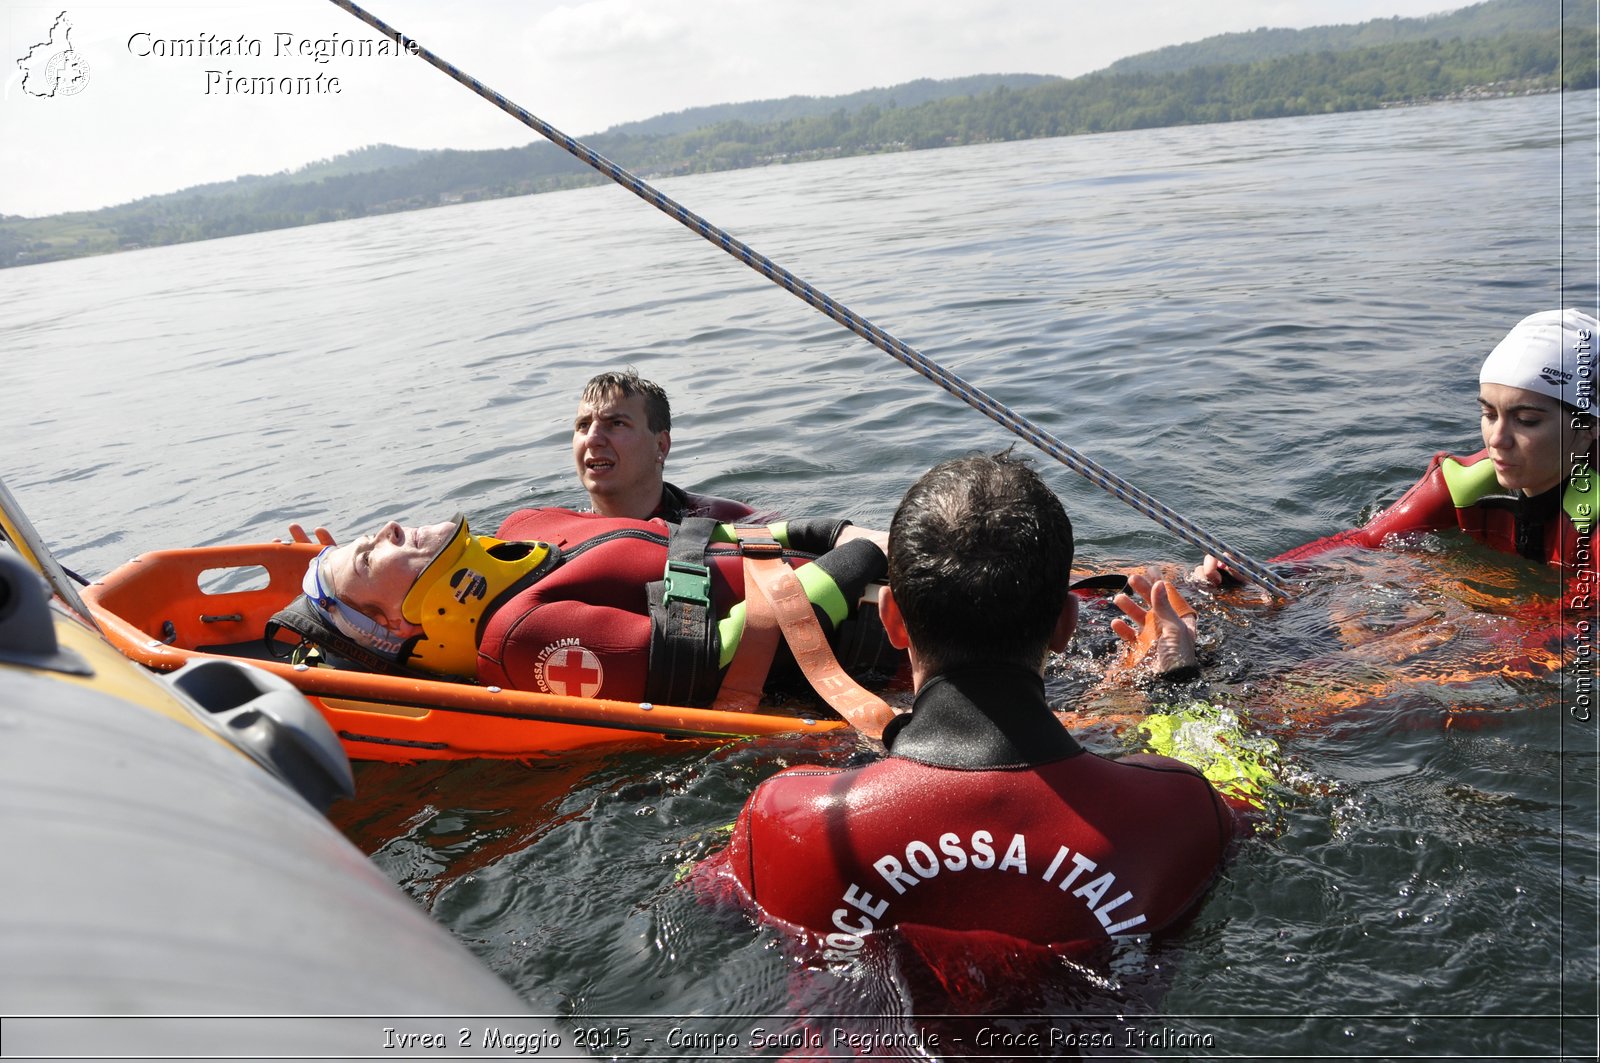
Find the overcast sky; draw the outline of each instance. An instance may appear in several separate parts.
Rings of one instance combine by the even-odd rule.
[[[293,168],[369,144],[468,149],[517,146],[535,139],[530,131],[415,58],[334,57],[323,63],[298,51],[304,42],[378,40],[378,33],[326,0],[217,0],[162,3],[0,0],[0,214],[37,215],[105,206],[210,181]],[[1018,72],[1077,76],[1124,56],[1229,31],[1358,22],[1369,18],[1431,14],[1467,6],[1463,0],[568,0],[363,0],[370,12],[568,134],[583,136],[619,123],[699,105],[795,95],[834,95],[926,77]],[[52,25],[65,10],[71,44],[88,76],[80,91],[43,98],[25,90],[19,60],[48,63]],[[255,96],[226,91],[229,78],[337,78],[338,90],[297,96]],[[220,55],[218,44],[242,39],[260,55]],[[200,48],[213,54],[163,54]]]

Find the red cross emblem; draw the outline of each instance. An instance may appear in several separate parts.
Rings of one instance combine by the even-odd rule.
[[[594,697],[600,691],[603,679],[603,670],[597,655],[582,646],[566,646],[556,648],[546,656],[543,662],[543,676],[545,684],[553,693],[589,698]]]

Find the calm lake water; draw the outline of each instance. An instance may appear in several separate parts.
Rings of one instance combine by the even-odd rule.
[[[1525,624],[1516,611],[1558,593],[1552,571],[1432,537],[1407,550],[1345,555],[1296,578],[1296,600],[1272,610],[1249,592],[1203,600],[1208,695],[1279,749],[1267,828],[1244,843],[1192,926],[1174,940],[1120,951],[1107,966],[985,961],[939,979],[891,938],[864,968],[843,976],[798,963],[780,936],[675,884],[678,867],[713,851],[754,783],[788,763],[863,761],[874,749],[852,738],[608,747],[560,762],[358,767],[361,794],[333,816],[393,878],[538,1007],[559,1002],[569,1049],[577,1026],[630,1026],[629,1055],[709,1056],[665,1046],[672,1027],[740,1038],[718,1056],[783,1054],[752,1040],[753,1028],[921,1031],[942,1038],[928,1056],[1006,1055],[975,1040],[982,1012],[997,1029],[1109,1037],[1086,1054],[1186,1058],[1592,1057],[1597,983],[1596,723],[1575,719],[1576,682],[1502,666]],[[664,190],[1237,547],[1259,559],[1361,520],[1412,482],[1435,449],[1476,450],[1475,379],[1482,357],[1514,321],[1540,308],[1596,305],[1595,93],[1084,137],[825,162],[665,181]],[[630,364],[668,387],[678,412],[669,477],[796,514],[838,514],[882,526],[909,482],[938,459],[1011,442],[997,427],[619,189],[607,186],[0,272],[8,484],[67,566],[92,577],[147,549],[280,537],[291,520],[323,524],[345,539],[390,518],[428,522],[462,510],[484,529],[521,505],[575,502],[567,440],[577,390],[592,372]],[[1076,525],[1083,564],[1198,560],[1195,551],[1066,470],[1044,462]],[[1052,695],[1086,710],[1085,740],[1103,751],[1136,747],[1140,690],[1100,685],[1095,633],[1052,667]]]

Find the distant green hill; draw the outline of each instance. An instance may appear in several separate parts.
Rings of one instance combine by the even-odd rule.
[[[229,181],[210,183],[141,199],[136,203],[153,204],[161,201],[186,199],[191,196],[222,197],[265,187],[315,184],[328,178],[367,173],[410,165],[435,152],[382,144],[363,147],[335,157],[310,163],[295,170],[269,175],[244,175]]]
[[[1491,0],[1449,12],[1417,18],[1375,19],[1352,25],[1331,25],[1297,29],[1260,28],[1250,32],[1224,34],[1189,43],[1165,47],[1120,59],[1097,73],[1116,75],[1141,73],[1168,74],[1203,66],[1243,64],[1322,51],[1343,51],[1407,42],[1495,37],[1515,33],[1540,33],[1562,26],[1572,30],[1595,29],[1597,0]]]
[[[730,121],[765,124],[829,114],[841,109],[851,114],[869,107],[885,108],[912,107],[935,100],[963,96],[978,96],[1000,87],[1018,90],[1061,79],[1039,74],[997,74],[935,80],[925,78],[885,88],[875,88],[834,97],[792,96],[779,99],[698,107],[619,125],[605,131],[610,134],[637,136],[655,136],[679,134]]]
[[[593,149],[646,178],[881,152],[1186,124],[1330,113],[1449,99],[1468,99],[1597,87],[1595,0],[1566,0],[1568,25],[1561,24],[1561,0],[1492,0],[1455,14],[1419,20],[1377,20],[1357,26],[1234,34],[1148,54],[1169,56],[1152,70],[1106,71],[1068,80],[1033,75],[926,82],[825,99],[803,98],[688,111],[659,118],[681,132],[645,134],[637,122],[584,139]],[[0,267],[594,184],[604,179],[542,139],[521,148],[486,151],[425,151],[377,145],[278,175],[243,177],[100,210],[33,219],[0,216]],[[1467,29],[1366,45],[1357,43],[1403,22]],[[720,115],[779,113],[799,100],[804,114],[765,122],[736,117],[695,125]],[[1226,54],[1252,56],[1232,63],[1205,59]],[[1513,27],[1486,36],[1478,31],[1487,26]],[[1300,42],[1292,52],[1276,54],[1291,40]],[[991,86],[976,94],[965,91],[980,83]]]

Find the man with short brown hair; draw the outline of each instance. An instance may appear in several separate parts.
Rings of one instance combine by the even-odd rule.
[[[664,481],[664,464],[671,445],[671,409],[664,388],[631,371],[602,373],[587,381],[574,422],[573,451],[578,477],[589,497],[592,510],[605,516],[644,519],[658,517],[676,525],[689,517],[707,517],[727,523],[761,523],[775,515],[757,513],[753,507],[735,500],[685,491]]]
[[[891,644],[908,650],[916,695],[912,709],[883,729],[887,757],[853,769],[795,766],[759,784],[737,819],[725,856],[735,881],[768,916],[822,937],[827,961],[850,960],[873,931],[907,923],[952,930],[998,932],[1046,946],[1104,942],[1113,937],[1151,933],[1172,926],[1193,908],[1214,881],[1234,831],[1233,813],[1199,771],[1174,759],[1142,753],[1114,760],[1090,753],[1067,731],[1047,701],[1042,671],[1047,651],[1062,651],[1077,625],[1077,605],[1069,589],[1073,531],[1060,501],[1024,462],[1003,454],[946,461],[921,478],[902,500],[889,529],[888,587],[879,594],[880,617]],[[1193,661],[1193,641],[1169,585],[1137,583],[1150,608],[1124,605],[1129,617],[1156,623]]]

